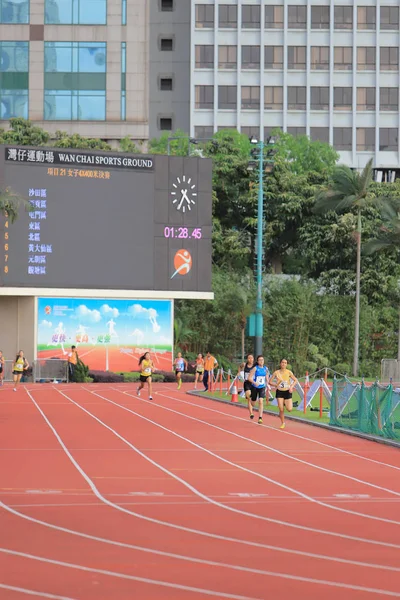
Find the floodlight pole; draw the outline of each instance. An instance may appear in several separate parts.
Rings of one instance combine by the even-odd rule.
[[[257,255],[256,278],[257,289],[256,304],[255,340],[255,355],[256,357],[262,354],[263,342],[263,292],[262,288],[263,280],[262,276],[263,272],[263,176],[264,142],[260,141],[257,146],[259,150],[259,179],[258,200],[257,223]]]

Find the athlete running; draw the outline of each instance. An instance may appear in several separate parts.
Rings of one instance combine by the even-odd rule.
[[[175,369],[176,381],[178,385],[178,391],[181,387],[182,383],[182,374],[187,368],[187,360],[182,357],[182,353],[178,351],[177,357],[174,362]]]
[[[270,380],[273,387],[276,387],[276,397],[279,408],[279,415],[281,422],[280,428],[285,429],[284,410],[285,407],[288,412],[291,412],[293,407],[292,396],[293,389],[298,382],[297,378],[294,375],[287,367],[288,363],[286,359],[282,359],[280,363],[280,368],[274,372]]]
[[[266,391],[269,381],[268,382],[269,373],[268,369],[264,364],[264,357],[260,354],[257,358],[256,365],[251,370],[249,374],[248,380],[252,385],[249,405],[250,419],[254,419],[253,409],[257,400],[259,401],[259,414],[258,423],[263,424],[263,403],[266,396]]]
[[[252,412],[251,395],[252,385],[249,379],[249,375],[251,371],[254,367],[254,356],[248,353],[246,362],[245,362],[240,365],[238,374],[242,377],[244,382],[243,386],[243,390],[248,403],[249,412],[251,419]]]
[[[202,353],[199,353],[196,359],[196,363],[195,382],[194,389],[197,389],[197,383],[198,381],[202,382],[203,378],[204,370],[204,358]]]
[[[140,396],[141,391],[144,387],[145,383],[147,382],[149,390],[149,399],[152,400],[152,374],[155,369],[153,362],[150,357],[150,353],[148,351],[139,358],[140,376],[140,385],[137,389],[137,395]]]
[[[29,367],[29,364],[27,360],[24,356],[24,352],[21,350],[16,356],[15,361],[13,365],[13,373],[14,389],[13,391],[17,392],[17,386],[20,382],[23,374]]]

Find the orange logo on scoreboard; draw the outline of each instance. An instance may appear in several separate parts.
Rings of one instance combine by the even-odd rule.
[[[46,306],[45,309],[45,314],[47,315],[51,314],[51,310],[52,310],[50,306]]]
[[[174,257],[174,265],[175,271],[171,277],[171,279],[178,275],[184,276],[188,274],[192,267],[192,257],[189,251],[184,249],[182,249],[177,251]]]

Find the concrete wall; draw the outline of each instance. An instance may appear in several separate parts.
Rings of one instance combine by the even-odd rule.
[[[35,357],[36,345],[36,301],[35,297],[0,296],[0,313],[2,317],[0,340],[0,349],[2,350],[6,360],[14,360],[16,353],[22,349],[31,364]]]
[[[150,0],[149,60],[149,138],[158,137],[162,134],[158,126],[159,116],[172,117],[172,130],[181,129],[188,133],[190,128],[190,34],[191,4],[189,0],[174,0],[174,10],[170,12],[160,11],[161,0]],[[173,91],[160,91],[159,86],[159,75],[173,76]],[[159,46],[160,36],[172,36],[174,40],[174,51],[160,51]]]

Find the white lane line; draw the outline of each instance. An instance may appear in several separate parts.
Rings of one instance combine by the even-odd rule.
[[[0,548],[0,552],[28,559],[87,572],[91,572],[116,578],[136,581],[153,585],[193,592],[211,596],[215,595],[218,598],[227,598],[233,600],[265,600],[236,595],[172,583],[135,576],[112,571],[87,567],[81,565],[59,561],[21,552]],[[322,580],[307,577],[297,576],[269,571],[266,574],[271,577],[321,585],[337,588],[348,589],[393,597],[400,597],[400,593],[379,589]]]
[[[391,524],[400,525],[400,522],[362,513],[323,502],[306,494],[259,473],[246,468],[225,458],[218,455],[204,447],[165,427],[160,424],[145,417],[123,405],[117,403],[95,392],[90,393],[102,398],[106,401],[150,423],[156,427],[160,428],[196,447],[202,450],[208,454],[231,466],[274,484],[303,498],[311,502],[332,510],[341,512],[368,519]],[[217,426],[185,414],[185,418],[193,420],[234,436],[245,440],[274,451],[271,447]],[[179,415],[181,414],[174,410],[146,400],[141,401]],[[147,460],[161,469],[165,469],[135,448],[134,449],[138,452]],[[263,517],[260,515],[252,515],[248,512],[247,515],[252,517],[270,521],[267,517]],[[78,404],[71,400],[74,403],[97,420],[102,423],[98,418]],[[136,398],[136,397],[124,391],[123,394]],[[238,510],[226,506],[227,510],[237,511]],[[379,486],[371,486],[377,487],[383,491],[389,491],[384,488],[379,488]],[[216,503],[211,498],[209,502]],[[363,483],[360,479],[355,481]],[[217,503],[222,507],[226,505]],[[280,454],[284,454],[279,451],[275,451]],[[333,471],[332,474],[337,474]]]
[[[185,417],[225,432],[236,437],[243,439],[263,448],[267,449],[277,454],[299,463],[304,464],[313,468],[359,483],[385,492],[400,497],[400,493],[390,489],[356,478],[352,476],[317,465],[304,460],[276,449],[270,446],[234,432],[225,429],[192,416],[185,415]],[[181,415],[181,413],[170,408],[154,402],[150,403],[164,409]],[[136,399],[138,397],[127,392],[122,392],[125,394]],[[164,397],[174,400],[175,399],[164,394],[158,394]],[[393,521],[392,524],[400,524],[400,522]],[[91,392],[94,394],[99,395],[95,392]],[[149,401],[143,400],[145,402]]]
[[[375,545],[393,548],[400,549],[400,545],[357,537],[339,533],[293,524],[293,523],[260,516],[231,508],[208,497],[186,482],[156,463],[153,463],[160,469],[179,481],[196,495],[222,508],[253,518],[258,518],[275,524],[284,525],[292,528],[349,540]],[[217,539],[229,539],[224,537],[176,525],[163,521],[151,519],[142,515],[130,511],[110,502],[97,489],[92,481],[75,460],[62,441],[59,435],[32,396],[32,400],[62,446],[67,455],[88,483],[98,498],[103,499],[104,502],[120,510],[132,515],[174,528],[209,537],[213,537]],[[95,419],[134,450],[140,454],[139,450],[135,448],[132,444],[110,427],[71,399],[68,400],[72,403]],[[253,545],[253,542],[249,542],[230,538],[230,541]],[[150,461],[145,455],[142,456]]]
[[[4,589],[9,591],[21,593],[32,596],[37,596],[41,598],[47,598],[53,600],[76,600],[70,597],[62,596],[35,590],[14,586],[9,585],[0,583],[0,589]]]
[[[383,466],[400,471],[400,467],[361,455],[352,452],[320,441],[315,439],[306,437],[292,432],[286,427],[283,433],[290,436],[328,448],[335,451],[355,457],[359,459],[374,463]],[[215,413],[219,415],[223,415],[244,422],[249,423],[249,420],[232,414],[229,412],[221,411],[193,402],[189,402],[182,399],[169,396],[160,392],[154,392],[160,395],[175,401],[181,403],[191,406],[194,406],[200,409]],[[279,434],[282,433],[274,427],[267,425],[263,425],[263,427],[271,430]],[[328,431],[328,433],[337,433],[334,431]],[[212,401],[208,398],[204,397],[205,400]],[[306,421],[303,425],[307,425]]]
[[[157,586],[203,594],[209,596],[215,596],[218,598],[227,598],[233,600],[263,600],[250,597],[231,594],[174,583],[125,574],[113,571],[88,567],[81,565],[39,556],[17,551],[13,551],[5,548],[0,548],[0,553],[2,553],[22,558],[68,568],[70,569],[103,575],[119,579],[123,579]],[[383,593],[377,590],[367,588],[363,591],[370,591],[373,593]],[[387,595],[392,595],[395,593],[389,592],[382,592]]]

